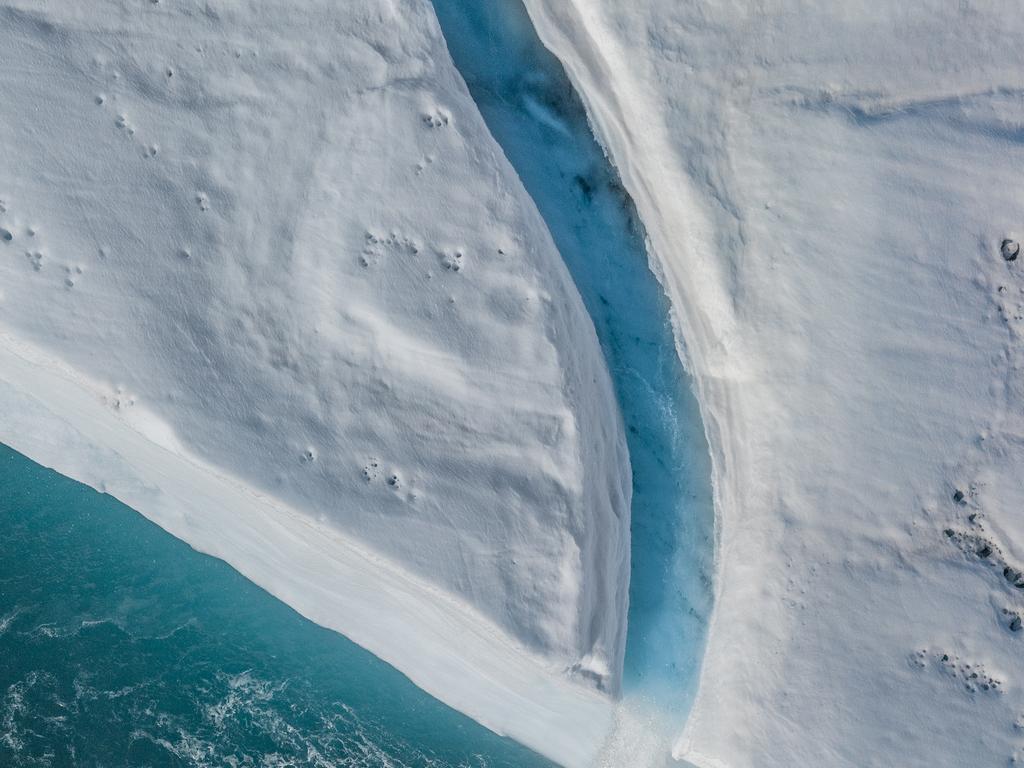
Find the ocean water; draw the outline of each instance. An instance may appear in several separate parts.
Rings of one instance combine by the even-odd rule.
[[[521,746],[501,738],[425,694],[395,670],[337,634],[314,625],[216,559],[198,553],[118,501],[38,465],[0,445],[0,766],[259,766],[328,766],[369,768],[538,767],[551,765]]]
[[[591,315],[614,382],[627,433],[633,477],[630,609],[624,680],[624,698],[645,701],[680,725],[695,693],[711,607],[714,528],[709,452],[695,396],[675,349],[667,297],[649,265],[642,225],[587,121],[585,110],[558,60],[543,47],[520,0],[433,0],[448,48],[488,126],[539,209]]]

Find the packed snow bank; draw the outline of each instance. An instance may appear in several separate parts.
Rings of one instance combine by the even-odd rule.
[[[700,766],[949,766],[1005,764],[1022,758],[1021,615],[1024,611],[1024,481],[1022,346],[1024,279],[1020,260],[1005,261],[1001,241],[1024,235],[1024,200],[1016,191],[1024,161],[1024,62],[1018,43],[1024,22],[1015,3],[899,3],[841,4],[795,2],[681,4],[665,0],[526,0],[542,39],[563,60],[650,233],[653,258],[674,303],[681,345],[695,378],[713,455],[720,528],[717,599],[699,695],[674,753]]]
[[[628,583],[629,469],[621,424],[592,325],[535,209],[484,126],[452,65],[427,2],[306,3],[298,14],[291,3],[108,2],[5,2],[0,11],[5,40],[0,57],[0,201],[0,403],[0,439],[42,463],[110,492],[203,551],[216,554],[312,619],[343,632],[397,666],[432,694],[561,762],[583,765],[598,746],[611,711],[605,692],[617,691],[621,673]]]

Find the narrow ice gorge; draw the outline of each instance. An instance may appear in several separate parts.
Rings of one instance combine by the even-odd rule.
[[[622,673],[628,587],[630,474],[622,424],[591,322],[537,211],[484,125],[451,62],[429,4],[420,0],[290,4],[158,2],[16,2],[0,7],[5,41],[0,57],[0,227],[0,440],[43,464],[115,496],[201,551],[216,555],[311,619],[350,636],[445,702],[566,765],[587,765],[605,736]]]
[[[537,205],[592,317],[623,415],[632,473],[629,609],[622,689],[612,730],[597,760],[600,766],[662,767],[695,693],[712,602],[714,522],[708,446],[692,386],[676,350],[670,304],[650,264],[645,230],[590,125],[585,110],[562,66],[537,37],[524,6],[517,2],[481,4],[475,0],[433,0],[448,48],[488,126]]]
[[[674,754],[701,768],[753,766],[950,766],[1018,764],[1024,757],[1021,617],[1024,612],[1024,532],[1022,331],[1024,275],[1011,245],[1024,235],[1024,198],[1019,194],[1024,118],[1024,18],[1014,2],[679,2],[669,0],[525,0],[544,43],[562,60],[650,235],[652,259],[673,302],[679,345],[695,380],[713,456],[719,535],[715,606],[697,697]]]

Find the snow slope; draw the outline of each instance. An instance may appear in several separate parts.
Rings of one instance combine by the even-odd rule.
[[[433,12],[425,0],[306,3],[178,0],[8,1],[0,3],[0,146],[0,440],[57,470],[111,493],[201,550],[217,555],[307,616],[342,632],[401,669],[426,690],[483,722],[566,764],[584,765],[600,744],[621,675],[628,583],[629,465],[619,416],[592,325],[535,209],[485,127],[448,57]]]
[[[668,0],[526,0],[543,41],[563,60],[650,233],[652,256],[674,305],[681,348],[694,375],[713,455],[719,530],[717,601],[698,696],[674,753],[698,766],[999,766],[1024,759],[1024,669],[1019,615],[1024,611],[1024,481],[1024,383],[1021,379],[1024,266],[1000,257],[1001,240],[1024,236],[1024,200],[1018,188],[1024,160],[1024,18],[1012,2],[807,2],[803,0],[685,3]]]

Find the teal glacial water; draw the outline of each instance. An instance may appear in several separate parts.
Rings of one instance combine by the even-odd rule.
[[[281,768],[285,766],[327,766],[367,768],[526,767],[551,765],[519,745],[497,736],[419,690],[400,673],[337,634],[314,625],[216,559],[199,554],[119,502],[34,463],[4,446],[0,448],[0,766],[195,766]]]
[[[627,432],[633,476],[630,610],[624,681],[624,695],[650,702],[677,722],[688,709],[695,691],[711,607],[714,524],[709,453],[696,400],[675,348],[668,301],[649,265],[643,229],[608,160],[591,132],[584,108],[558,60],[543,47],[520,0],[433,0],[448,48],[488,126],[539,209],[591,315],[614,381]]]

